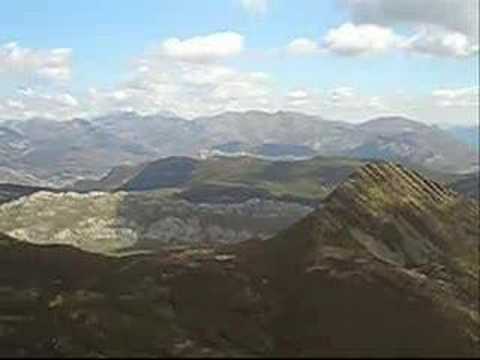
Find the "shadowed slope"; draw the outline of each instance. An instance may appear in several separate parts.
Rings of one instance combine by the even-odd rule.
[[[478,203],[467,201],[442,186],[400,166],[391,164],[369,164],[355,173],[329,196],[322,208],[267,243],[267,258],[278,282],[277,294],[284,294],[286,312],[279,317],[277,329],[284,327],[288,331],[281,336],[290,338],[291,344],[282,349],[285,354],[326,355],[427,356],[469,355],[478,344],[478,281],[479,275],[478,256],[479,236]],[[288,325],[304,323],[309,318],[317,319],[304,326]]]
[[[480,201],[480,188],[479,173],[477,173],[466,175],[451,184],[452,188],[456,191],[466,196]]]
[[[0,337],[0,355],[109,356],[349,356],[472,357],[478,355],[478,248],[479,240],[478,203],[467,201],[441,186],[399,166],[384,164],[364,166],[328,197],[324,206],[287,230],[265,242],[252,241],[219,247],[190,247],[159,252],[155,255],[108,259],[61,247],[39,248],[10,240],[0,243],[5,249],[0,252],[0,287],[6,296],[0,297],[0,325],[5,335]]]

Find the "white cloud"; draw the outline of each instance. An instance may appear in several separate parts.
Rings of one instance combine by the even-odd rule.
[[[478,54],[479,28],[479,0],[403,0],[399,1],[387,0],[337,0],[349,9],[354,23],[358,26],[375,25],[387,28],[392,28],[398,25],[406,25],[408,30],[416,34],[405,41],[402,48],[406,51],[442,57],[455,57],[460,58]]]
[[[69,107],[71,108],[80,106],[77,99],[69,93],[63,92],[59,92],[51,94],[49,93],[44,93],[44,89],[39,90],[35,90],[31,88],[24,89],[22,88],[17,91],[21,96],[22,101],[26,102],[39,101],[62,107]]]
[[[445,31],[437,28],[428,27],[423,29],[409,39],[403,44],[403,48],[408,51],[413,52],[442,57],[455,57],[459,58],[472,56],[478,53],[478,45],[473,44],[465,34],[458,32]]]
[[[55,81],[65,81],[70,79],[71,73],[71,57],[72,51],[69,49],[49,49],[51,50],[23,48],[13,42],[0,46],[0,76],[19,77],[29,77],[33,76],[44,79]]]
[[[60,94],[62,95],[57,95],[56,100],[58,103],[67,107],[75,107],[79,106],[79,103],[76,98],[69,94]]]
[[[449,89],[447,88],[434,90],[432,94],[436,100],[436,104],[441,107],[463,107],[478,108],[479,104],[479,87],[469,87],[467,88],[459,88]]]
[[[354,87],[347,87],[338,87],[328,91],[324,97],[324,103],[327,108],[331,108],[342,109],[339,111],[368,111],[372,112],[379,111],[386,112],[389,108],[384,102],[383,98],[379,96],[369,96],[361,94]]]
[[[303,56],[312,55],[316,54],[320,52],[320,48],[316,42],[310,39],[306,38],[298,38],[289,43],[286,50],[289,54],[294,55]]]
[[[286,106],[291,108],[295,110],[303,109],[307,109],[307,108],[312,106],[312,102],[316,102],[316,94],[312,90],[304,89],[293,90],[288,92],[286,96]]]
[[[296,90],[290,91],[287,95],[288,97],[292,99],[304,99],[308,97],[309,96],[309,92],[303,89],[298,89],[300,90]]]
[[[349,86],[339,86],[335,88],[319,90],[320,89],[307,89],[305,88],[292,91],[286,94],[285,98],[280,107],[287,110],[303,112],[319,116],[323,118],[353,122],[360,122],[372,117],[389,114],[398,114],[398,111],[393,104],[388,102],[388,99],[384,96],[372,96],[363,94],[358,90]]]
[[[387,94],[381,96],[362,94],[361,90],[342,85],[332,89],[313,89],[301,86],[284,93],[275,83],[275,79],[265,73],[239,70],[225,62],[227,58],[243,52],[243,36],[233,33],[219,33],[235,35],[225,38],[237,39],[237,46],[223,46],[225,37],[215,34],[162,43],[157,50],[142,55],[133,62],[134,67],[128,79],[110,88],[91,88],[86,94],[72,93],[61,87],[25,84],[14,94],[0,99],[1,118],[45,117],[59,119],[94,116],[116,111],[135,111],[146,115],[169,110],[187,118],[216,114],[226,111],[244,111],[253,109],[269,111],[292,110],[319,115],[325,118],[345,120],[355,122],[379,115],[404,113],[411,117],[430,122],[444,122],[471,123],[478,114],[478,88],[452,89],[439,89],[428,96]],[[412,38],[401,38],[388,29],[377,25],[362,25],[346,24],[330,32],[329,42],[325,40],[325,45],[303,38],[293,42],[304,54],[329,52],[345,55],[354,55],[378,53],[393,49],[416,52]],[[31,66],[32,61],[23,60],[24,68],[39,77],[43,68],[60,68],[58,58],[69,54],[69,51],[58,50],[48,52],[53,58],[52,62],[41,62],[42,66]],[[462,46],[451,45],[454,54],[461,54]],[[33,55],[28,51],[28,56],[20,51],[16,58],[29,58]],[[430,34],[439,29],[430,27]],[[461,43],[459,38],[451,44]],[[18,46],[9,45],[10,50]]]
[[[2,110],[1,118],[24,119],[38,117],[56,119],[68,119],[72,117],[81,115],[83,111],[81,102],[71,94],[66,92],[46,92],[45,88],[36,89],[28,88],[24,89],[22,88],[17,91],[17,94],[7,98],[0,98],[0,107]]]
[[[172,59],[191,62],[205,62],[212,61],[238,55],[244,50],[244,39],[242,35],[232,32],[223,32],[221,33],[216,33],[204,36],[198,36],[183,40],[176,38],[171,38],[164,41],[161,47],[161,54]],[[144,68],[143,70],[149,70]]]
[[[113,89],[107,90],[91,89],[89,96],[89,102],[92,108],[105,112],[132,109],[145,114],[169,110],[187,118],[207,114],[212,114],[229,110],[244,110],[254,108],[264,108],[268,105],[272,90],[271,80],[266,74],[258,72],[244,72],[225,65],[218,61],[186,61],[182,58],[159,56],[148,54],[137,60],[137,68],[131,79]]]
[[[478,39],[479,5],[479,0],[339,0],[339,2],[347,6],[351,12],[354,20],[357,23],[364,24],[368,23],[375,24],[382,24],[387,26],[399,24],[435,25],[451,31],[463,33],[467,35]]]
[[[357,25],[350,23],[346,23],[337,28],[332,29],[325,35],[323,43],[324,50],[337,55],[346,56],[351,56],[379,54],[394,50],[401,50],[407,53],[415,53],[439,57],[445,57],[462,58],[472,56],[478,54],[479,49],[478,44],[474,44],[469,37],[462,33],[444,30],[437,26],[428,26],[416,27],[416,33],[409,37],[396,34],[393,29],[371,24]]]
[[[396,115],[406,116],[426,123],[444,125],[462,124],[467,125],[478,124],[479,107],[478,102],[479,88],[446,88],[437,90],[429,95],[409,95],[396,91],[379,95],[368,95],[357,89],[350,86],[339,86],[335,88],[312,91],[311,89],[301,89],[309,96],[296,99],[292,98],[287,94],[285,103],[280,106],[293,111],[299,111],[317,115],[329,119],[345,120],[353,123],[360,122],[379,116]]]
[[[18,100],[8,99],[5,101],[5,105],[13,109],[17,110],[21,110],[21,111],[25,109],[25,104]]]
[[[348,56],[354,56],[366,54],[381,53],[396,47],[398,43],[399,39],[391,29],[375,25],[355,25],[351,23],[346,23],[337,28],[331,30],[325,35],[324,42],[324,46],[328,51],[339,55]]]
[[[303,112],[331,119],[359,122],[376,116],[400,114],[429,123],[444,124],[478,124],[478,87],[437,89],[427,96],[402,94],[398,91],[381,95],[368,95],[350,86],[340,86],[330,89],[317,89],[298,87],[282,95],[269,76],[262,73],[243,72],[217,64],[188,64],[161,61],[154,57],[142,59],[149,63],[150,73],[138,73],[129,81],[111,89],[100,89],[92,88],[84,95],[65,92],[45,92],[43,88],[23,88],[18,90],[17,94],[6,98],[0,98],[1,118],[20,119],[39,117],[63,120],[75,117],[89,117],[117,111],[135,111],[145,115],[165,111],[170,111],[187,118],[216,114],[226,111],[244,111],[254,109],[272,112],[280,110],[287,110]],[[196,79],[194,74],[204,73],[201,79]]]
[[[329,91],[329,98],[332,102],[336,102],[343,101],[347,99],[351,99],[355,94],[355,89],[351,87],[339,87]]]
[[[136,73],[131,80],[123,84],[113,91],[108,92],[98,92],[92,98],[99,108],[106,109],[114,109],[131,107],[142,113],[152,113],[164,110],[172,111],[184,117],[192,117],[204,114],[210,114],[228,110],[242,110],[259,107],[263,108],[268,105],[272,90],[271,80],[266,74],[258,72],[244,72],[222,64],[221,60],[239,53],[243,50],[243,36],[233,33],[222,33],[193,38],[184,41],[186,50],[188,44],[191,50],[179,51],[175,52],[175,56],[158,56],[147,54],[138,60]],[[226,38],[235,39],[237,44],[232,47],[226,47],[222,45]],[[113,96],[120,91],[124,94],[123,99]],[[161,48],[161,52],[165,54],[165,42]]]
[[[259,15],[264,14],[267,12],[270,0],[241,0],[241,3],[244,8],[250,13],[254,15]]]

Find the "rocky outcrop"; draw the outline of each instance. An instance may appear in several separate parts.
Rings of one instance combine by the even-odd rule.
[[[313,208],[293,203],[255,199],[233,204],[196,204],[172,197],[169,192],[155,192],[133,193],[124,192],[108,193],[97,192],[85,194],[73,193],[56,193],[41,191],[34,194],[0,206],[0,231],[21,240],[43,245],[56,244],[71,245],[87,251],[103,253],[114,253],[129,250],[152,250],[168,245],[208,243],[234,243],[256,237],[264,239],[289,226],[310,212]]]

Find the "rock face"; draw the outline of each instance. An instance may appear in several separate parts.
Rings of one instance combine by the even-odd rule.
[[[474,357],[479,355],[478,266],[479,226],[478,203],[466,200],[436,183],[395,164],[365,166],[328,197],[323,207],[267,241],[249,241],[231,245],[167,249],[154,254],[115,258],[107,258],[64,247],[38,247],[6,238],[0,239],[0,355],[35,356],[217,356],[378,357],[443,357],[447,356]]]
[[[80,194],[76,193],[56,193],[41,191],[32,195],[0,206],[0,231],[21,240],[39,244],[62,244],[71,245],[87,251],[103,253],[119,252],[129,250],[151,250],[168,245],[208,243],[232,243],[247,240],[254,237],[266,238],[287,227],[313,210],[312,208],[294,203],[255,199],[233,204],[212,204],[202,203],[196,204],[172,197],[168,192],[129,193],[125,192]]]

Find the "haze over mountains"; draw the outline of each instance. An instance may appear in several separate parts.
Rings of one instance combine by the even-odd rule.
[[[233,156],[246,154],[270,159],[307,158],[317,155],[326,156],[343,156],[357,158],[376,158],[423,166],[428,169],[445,172],[472,172],[478,167],[478,158],[474,149],[460,142],[446,131],[404,118],[394,117],[376,119],[357,125],[289,112],[266,113],[257,111],[242,113],[226,113],[213,117],[185,120],[172,115],[140,116],[134,113],[119,113],[89,120],[75,119],[71,121],[60,122],[38,119],[22,121],[4,121],[0,130],[0,171],[2,181],[36,185],[64,186],[82,178],[99,178],[116,165],[137,164],[168,156],[184,156],[203,157],[218,154]]]
[[[478,125],[476,126],[456,126],[449,129],[450,132],[459,140],[471,146],[478,151],[480,147],[480,129]]]

